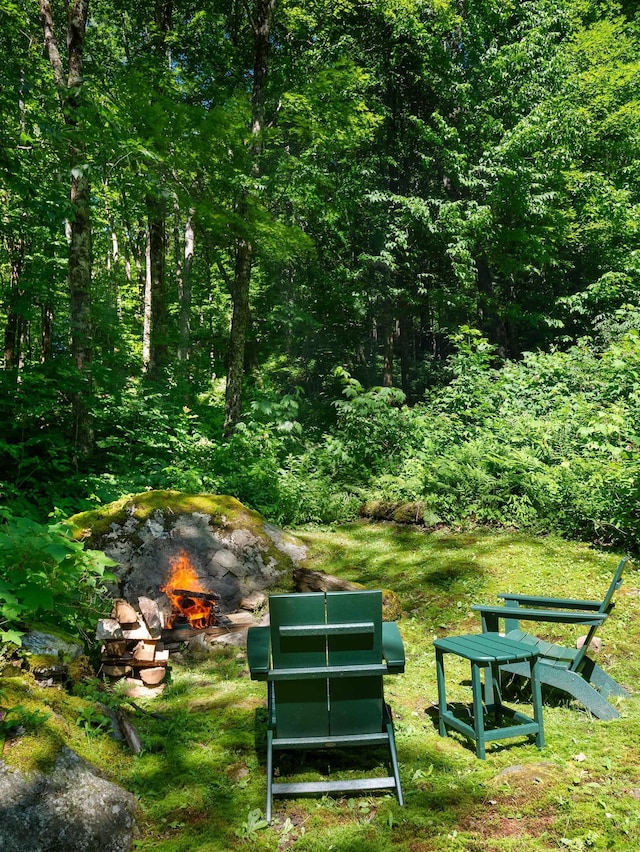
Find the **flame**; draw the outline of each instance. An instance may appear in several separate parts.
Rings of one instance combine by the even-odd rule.
[[[189,626],[196,628],[202,628],[210,626],[213,601],[205,599],[190,597],[183,592],[187,591],[204,593],[208,591],[199,580],[187,553],[182,549],[176,557],[170,559],[171,570],[165,585],[159,589],[166,594],[174,611],[167,621],[167,627],[172,628],[177,617],[181,615],[187,619]]]

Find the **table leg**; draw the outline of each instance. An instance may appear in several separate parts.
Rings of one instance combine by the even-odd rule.
[[[439,732],[441,736],[447,736],[447,731],[444,719],[444,714],[447,708],[445,682],[444,665],[444,653],[438,648],[436,648],[436,669],[438,696],[439,716]]]
[[[483,708],[480,666],[476,663],[472,661],[471,668],[474,722],[474,727],[476,738],[476,753],[478,758],[485,759],[485,734]]]

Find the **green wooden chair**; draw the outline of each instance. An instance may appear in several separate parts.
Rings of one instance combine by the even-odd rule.
[[[613,595],[622,583],[622,574],[628,558],[622,558],[604,598],[600,601],[553,598],[514,594],[499,594],[505,604],[501,606],[474,605],[472,609],[480,613],[484,632],[499,633],[500,622],[504,621],[503,635],[536,648],[539,653],[538,670],[541,683],[566,692],[580,702],[597,718],[607,720],[618,718],[620,713],[607,701],[608,697],[628,697],[628,692],[598,666],[588,655],[589,647],[599,627],[605,622],[614,606]],[[580,648],[570,648],[547,642],[528,632],[522,631],[520,621],[560,623],[587,627],[587,633]],[[520,663],[501,666],[501,671],[527,676],[526,665]]]
[[[383,696],[383,675],[403,672],[405,661],[402,639],[395,623],[382,621],[382,596],[381,591],[359,591],[273,595],[269,597],[270,626],[249,628],[247,652],[251,678],[268,682],[267,773],[267,821],[271,821],[272,797],[391,789],[403,805],[391,714]],[[301,749],[309,750],[341,747],[385,745],[389,750],[392,774],[385,777],[291,783],[274,783],[274,752],[278,750]]]

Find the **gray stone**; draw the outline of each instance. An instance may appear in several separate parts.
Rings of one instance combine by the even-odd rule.
[[[129,852],[136,832],[136,800],[131,794],[100,776],[97,770],[66,747],[59,754],[53,771],[48,774],[36,773],[28,776],[10,768],[0,760],[0,849],[4,852]]]
[[[22,638],[22,647],[30,653],[39,655],[56,656],[62,655],[65,659],[74,659],[84,653],[83,647],[79,644],[62,638],[44,631],[39,631],[35,630],[26,634]]]
[[[132,497],[126,518],[122,523],[112,523],[108,534],[97,534],[88,546],[101,549],[116,562],[117,587],[113,591],[114,595],[132,602],[143,596],[156,602],[164,616],[171,615],[171,604],[161,588],[166,584],[173,560],[183,552],[187,553],[202,590],[218,593],[221,598],[219,604],[222,613],[233,612],[242,598],[256,591],[261,591],[280,583],[306,553],[304,546],[292,536],[263,521],[231,498],[223,498],[225,502],[234,505],[233,517],[204,511],[186,512],[181,507],[173,509],[171,496],[167,495],[165,508],[156,510],[145,520],[136,517],[136,496]],[[274,546],[285,556],[278,562],[274,557]],[[79,516],[80,526],[84,523],[83,516]],[[212,505],[218,499],[212,494]]]

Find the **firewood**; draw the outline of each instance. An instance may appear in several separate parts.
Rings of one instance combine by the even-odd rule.
[[[117,715],[118,723],[124,737],[131,750],[134,754],[139,755],[142,751],[142,746],[137,731],[126,714],[122,710],[118,710]]]
[[[99,641],[104,641],[110,639],[122,639],[123,637],[122,627],[118,621],[114,619],[100,619],[97,624],[96,633],[96,639]]]
[[[134,659],[141,661],[153,661],[156,653],[156,642],[153,640],[142,640],[137,644],[133,650]]]
[[[136,626],[129,629],[123,628],[122,632],[125,639],[130,640],[151,640],[152,636],[147,627],[141,620]]]
[[[158,667],[146,668],[140,669],[140,678],[145,685],[155,685],[161,683],[166,674],[166,669],[163,665]]]
[[[133,659],[133,653],[130,651],[126,651],[122,654],[112,656],[106,653],[101,654],[101,661],[107,665],[115,666],[122,665],[129,665]]]
[[[267,599],[265,593],[258,591],[254,591],[240,600],[240,607],[245,610],[251,612],[255,611],[265,604]]]
[[[156,631],[160,631],[164,625],[163,622],[163,617],[157,602],[147,597],[142,596],[138,598],[138,604],[143,617],[149,630],[152,634]]]
[[[257,623],[255,618],[248,612],[237,612],[235,613],[228,613],[225,617],[225,624],[223,626],[230,630],[235,630],[254,625]]]
[[[113,658],[122,656],[126,653],[127,647],[127,641],[124,639],[108,639],[102,647],[102,651],[104,655]]]
[[[162,660],[159,661],[155,660],[151,660],[149,661],[132,659],[130,663],[131,666],[134,671],[134,673],[143,669],[147,669],[156,667],[161,666],[165,667],[168,665],[168,661]]]
[[[139,614],[137,612],[125,599],[116,599],[114,602],[114,606],[112,612],[112,617],[116,619],[121,625],[134,625],[138,623]]]
[[[178,589],[170,589],[171,593],[176,596],[196,599],[200,600],[215,601],[220,600],[220,595],[215,592],[203,592]]]
[[[131,666],[122,664],[120,665],[102,665],[102,672],[109,677],[123,677],[131,672]]]

